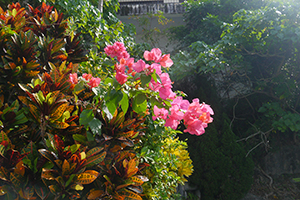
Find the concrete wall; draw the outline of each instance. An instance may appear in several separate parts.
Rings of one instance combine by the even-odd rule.
[[[174,26],[184,25],[185,22],[183,20],[183,14],[164,14],[165,17],[172,20],[172,22],[171,22],[166,25],[162,25],[158,23],[157,18],[154,18],[150,20],[150,28],[152,29],[156,28],[161,30],[162,31]],[[147,17],[147,15],[131,16],[124,16],[118,15],[118,17],[122,22],[127,24],[129,23],[133,24],[136,28],[136,42],[149,42],[144,40],[143,36],[144,32],[142,27],[139,21],[139,19],[143,17]],[[169,53],[173,51],[176,46],[176,42],[175,41],[169,42],[167,37],[163,35],[159,35],[161,36],[155,36],[153,37],[157,37],[158,41],[155,47],[158,48],[162,49],[165,53]],[[149,16],[148,19],[150,19]]]

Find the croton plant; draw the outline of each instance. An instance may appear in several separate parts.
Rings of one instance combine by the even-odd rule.
[[[209,116],[214,113],[209,106],[195,99],[190,103],[172,90],[172,83],[166,71],[173,63],[169,55],[163,55],[159,49],[144,52],[144,58],[135,62],[130,56],[122,43],[117,42],[104,48],[103,55],[106,61],[101,68],[106,67],[105,73],[93,74],[81,73],[78,69],[79,64],[87,60],[80,42],[80,34],[67,34],[68,23],[56,9],[43,3],[40,7],[34,8],[29,5],[25,9],[18,3],[9,5],[7,10],[0,9],[0,114],[0,199],[16,199],[147,199],[143,187],[145,182],[151,182],[151,167],[156,164],[143,158],[147,138],[145,134],[157,129],[168,131],[176,128],[181,123],[185,128],[184,132],[199,135],[204,134],[204,129],[213,119]],[[184,174],[184,167],[180,167],[180,172],[176,171],[176,166],[172,166],[172,171],[176,172],[183,181],[185,175],[190,175],[191,170]],[[179,158],[174,144],[171,151],[163,151],[163,155]],[[190,166],[190,160],[185,158]]]

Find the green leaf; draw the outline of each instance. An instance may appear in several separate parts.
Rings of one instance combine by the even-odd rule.
[[[91,157],[89,156],[95,155],[101,152],[104,148],[102,147],[94,147],[94,148],[88,151],[86,155],[86,157]]]
[[[141,77],[141,82],[143,86],[147,84],[151,81],[151,76],[149,76],[145,74],[141,74],[140,79]]]
[[[122,94],[123,92],[123,97],[121,101],[120,102],[121,107],[123,112],[124,112],[125,115],[127,111],[129,106],[129,101],[128,94],[126,94],[123,90]]]
[[[121,91],[111,90],[110,92],[106,94],[104,100],[105,98],[105,103],[110,113],[113,115],[117,108],[117,107],[122,99],[123,97],[123,93]]]
[[[65,187],[69,187],[68,186],[72,181],[76,175],[77,174],[71,174],[68,180],[66,181],[65,186]]]
[[[133,99],[133,110],[138,113],[141,113],[146,111],[147,109],[147,103],[145,94],[141,94],[143,93],[139,94]]]
[[[300,182],[300,178],[293,178],[292,180],[295,182]]]
[[[43,184],[35,184],[34,189],[37,195],[43,200],[47,198],[49,192],[48,191]]]
[[[41,155],[53,163],[54,163],[55,160],[59,158],[54,154],[55,153],[49,151],[45,149],[40,149],[38,150]]]
[[[23,185],[22,179],[22,175],[14,173],[11,172],[10,175],[10,180],[16,188],[21,188],[21,182]]]
[[[78,150],[81,145],[79,144],[74,144],[70,146],[70,150],[72,153],[73,154]]]
[[[88,140],[87,139],[84,135],[77,134],[75,134],[72,136],[74,140],[80,142],[84,143]]]
[[[95,118],[93,120],[89,122],[89,125],[90,129],[94,135],[99,134],[97,135],[101,135],[101,128],[102,124],[100,120]]]
[[[98,164],[102,162],[104,159],[106,155],[106,152],[102,152],[104,153],[98,154],[87,159],[86,163],[85,164],[86,167],[90,167]]]
[[[90,122],[94,119],[94,115],[93,110],[89,109],[87,110],[83,110],[81,114],[80,113],[80,117],[79,121],[80,125],[84,125],[86,127],[89,123]]]

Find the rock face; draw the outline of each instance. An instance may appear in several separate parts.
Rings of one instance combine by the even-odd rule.
[[[265,164],[265,172],[268,174],[272,175],[291,174],[300,173],[300,147],[298,146],[286,146],[279,149],[279,150],[275,152],[271,152],[266,156],[264,160]]]

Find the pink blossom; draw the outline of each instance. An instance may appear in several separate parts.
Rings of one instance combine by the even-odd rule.
[[[182,119],[184,115],[185,114],[181,111],[180,110],[179,106],[175,105],[170,108],[170,112],[171,112],[166,120],[165,126],[168,127],[170,127],[175,130],[179,124]]]
[[[139,60],[135,63],[132,65],[133,69],[137,72],[140,73],[138,72],[144,71],[144,70],[146,67],[146,63],[142,60],[141,59]]]
[[[162,73],[160,76],[161,82],[163,86],[163,87],[167,87],[172,88],[171,83],[172,85],[172,82],[170,78],[168,73]]]
[[[157,81],[156,83],[152,77],[149,85],[149,88],[154,91],[158,91],[162,86],[160,85],[162,84]]]
[[[134,59],[135,58],[129,58],[126,60],[126,64],[128,67],[128,73],[131,73],[133,69]]]
[[[206,131],[203,129],[207,127],[207,123],[211,123],[213,119],[209,115],[214,114],[213,110],[210,107],[210,106],[204,103],[203,104],[199,104],[199,99],[195,98],[193,101],[189,106],[183,117],[184,123],[186,126],[188,128],[183,131],[185,132],[189,132],[190,134],[199,135],[203,134]]]
[[[117,55],[118,62],[121,58],[128,59],[130,56],[127,51],[123,51]]]
[[[92,75],[91,74],[87,74],[85,73],[81,76],[87,81],[89,81],[92,77]]]
[[[126,65],[124,64],[115,64],[115,69],[118,73],[119,72],[125,73]]]
[[[169,99],[169,97],[173,96],[173,92],[171,88],[165,87],[161,87],[159,90],[159,95],[162,99],[167,100],[165,99]]]
[[[124,73],[120,71],[117,71],[116,74],[116,80],[117,80],[119,84],[123,85],[127,80],[127,78],[128,76]]]
[[[77,84],[78,82],[78,77],[77,73],[72,73],[74,74],[69,74],[69,81],[73,84]]]
[[[161,65],[157,64],[158,63],[153,63],[152,65],[151,63],[151,68],[154,69],[155,69],[156,74],[161,75],[162,73],[161,69]]]
[[[190,104],[188,100],[183,100],[182,96],[180,96],[176,97],[172,102],[171,105],[177,105],[181,108],[180,109],[185,111],[189,109],[188,108]]]
[[[87,83],[91,88],[96,87],[100,84],[101,79],[100,78],[96,78],[92,77],[88,83]]]
[[[201,105],[201,110],[204,112],[208,113],[212,115],[214,115],[214,112],[210,106],[210,105],[203,103]]]
[[[195,119],[191,120],[187,123],[184,124],[188,127],[184,130],[184,132],[188,132],[193,135],[197,135],[198,136],[204,133],[205,131],[204,127],[205,129],[207,126],[207,124],[206,123],[202,123],[202,121],[200,120]]]
[[[158,62],[160,59],[161,58],[161,54],[162,54],[160,49],[158,48],[154,48],[150,51],[152,52],[146,51],[144,53],[144,57],[146,61],[153,61]]]
[[[171,67],[173,64],[173,62],[170,58],[170,54],[166,54],[168,55],[163,55],[159,61],[161,65],[161,66],[166,67]]]
[[[117,57],[118,61],[122,58],[126,58],[125,59],[129,58],[129,54],[127,52],[125,47],[123,43],[119,42],[116,42],[112,45],[106,45],[108,46],[104,48],[105,53],[112,58],[115,57]]]
[[[154,116],[152,116],[152,119],[155,120],[158,118],[164,119],[164,120],[166,119],[168,114],[168,110],[164,109],[166,108],[160,108],[162,109],[158,108],[155,104],[153,111],[154,111]]]

